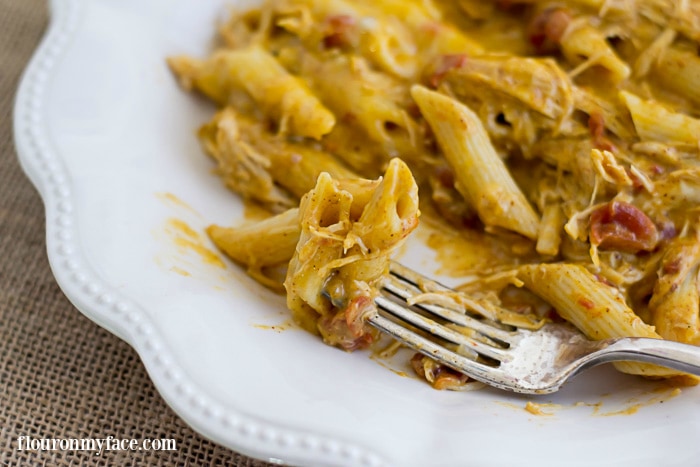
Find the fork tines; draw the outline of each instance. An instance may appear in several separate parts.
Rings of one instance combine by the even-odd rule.
[[[390,274],[382,284],[381,295],[374,300],[381,312],[369,318],[371,323],[402,342],[419,351],[461,371],[468,373],[477,371],[479,365],[497,366],[499,362],[508,360],[507,346],[513,335],[510,331],[497,327],[471,314],[463,305],[453,300],[426,302],[418,301],[414,303],[414,299],[424,293],[427,288],[441,292],[454,293],[451,289],[436,283],[396,263],[392,263]]]

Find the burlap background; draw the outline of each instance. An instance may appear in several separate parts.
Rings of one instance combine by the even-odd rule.
[[[45,250],[44,211],[40,198],[19,167],[12,139],[12,108],[15,91],[21,72],[41,37],[47,23],[47,9],[44,0],[0,0],[0,465],[227,465],[264,467],[270,464],[250,459],[208,441],[194,432],[169,409],[156,391],[138,357],[131,347],[85,318],[70,304],[57,287],[49,268]],[[111,435],[117,438],[175,438],[178,450],[172,452],[109,452],[100,457],[85,451],[57,451],[37,452],[17,450],[17,439],[21,434],[39,438],[104,438]]]

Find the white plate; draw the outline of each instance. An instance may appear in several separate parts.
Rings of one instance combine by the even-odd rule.
[[[323,345],[317,338],[297,330],[268,329],[273,325],[285,325],[284,300],[260,287],[229,262],[224,269],[176,243],[177,230],[167,229],[169,219],[180,219],[198,232],[211,222],[226,224],[242,217],[242,206],[211,173],[211,163],[202,155],[193,131],[214,111],[208,104],[179,90],[163,59],[174,53],[204,54],[210,44],[215,19],[227,11],[226,0],[52,0],[52,25],[26,72],[18,94],[15,111],[16,141],[21,162],[46,204],[47,246],[51,266],[65,294],[84,314],[134,346],[163,397],[194,428],[215,441],[252,456],[304,465],[414,466],[461,465],[614,465],[619,466],[694,465],[700,453],[699,391],[685,388],[679,396],[661,386],[599,368],[553,396],[536,400],[549,415],[533,415],[523,409],[529,398],[489,390],[467,393],[438,392],[411,377],[401,377],[362,353],[349,354]],[[429,264],[429,257],[415,254],[407,260]],[[200,248],[213,248],[202,238]]]

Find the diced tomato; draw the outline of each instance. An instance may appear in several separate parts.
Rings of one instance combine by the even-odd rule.
[[[594,211],[590,218],[590,237],[591,243],[603,249],[611,249],[631,253],[636,253],[640,251],[650,251],[655,248],[659,240],[659,234],[655,225],[647,215],[634,205],[625,202],[613,201]]]
[[[554,7],[545,9],[533,18],[528,27],[528,35],[530,42],[534,47],[536,52],[540,54],[546,54],[556,52],[559,47],[559,43],[561,38],[571,22],[571,15],[567,9],[559,7]]]
[[[616,148],[614,145],[606,135],[605,121],[603,115],[597,111],[590,114],[588,122],[589,129],[593,142],[594,147],[598,149],[614,152]]]
[[[327,33],[323,39],[323,44],[325,48],[342,48],[352,46],[354,41],[354,32],[356,29],[356,21],[354,17],[347,15],[331,15],[325,19]]]

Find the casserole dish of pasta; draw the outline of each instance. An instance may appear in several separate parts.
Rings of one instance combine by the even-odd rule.
[[[567,2],[471,2],[375,0],[165,1],[53,0],[51,27],[25,74],[15,106],[15,130],[21,163],[46,202],[48,255],[59,284],[79,310],[135,347],[164,399],[194,428],[221,444],[257,457],[301,465],[590,465],[675,465],[696,458],[698,393],[692,379],[644,364],[597,368],[556,395],[534,399],[471,386],[471,382],[401,349],[376,348],[378,336],[355,319],[371,304],[373,281],[383,273],[390,254],[412,267],[457,287],[512,319],[567,320],[592,337],[640,335],[698,343],[698,286],[698,90],[700,12],[696,2],[571,0]]]

